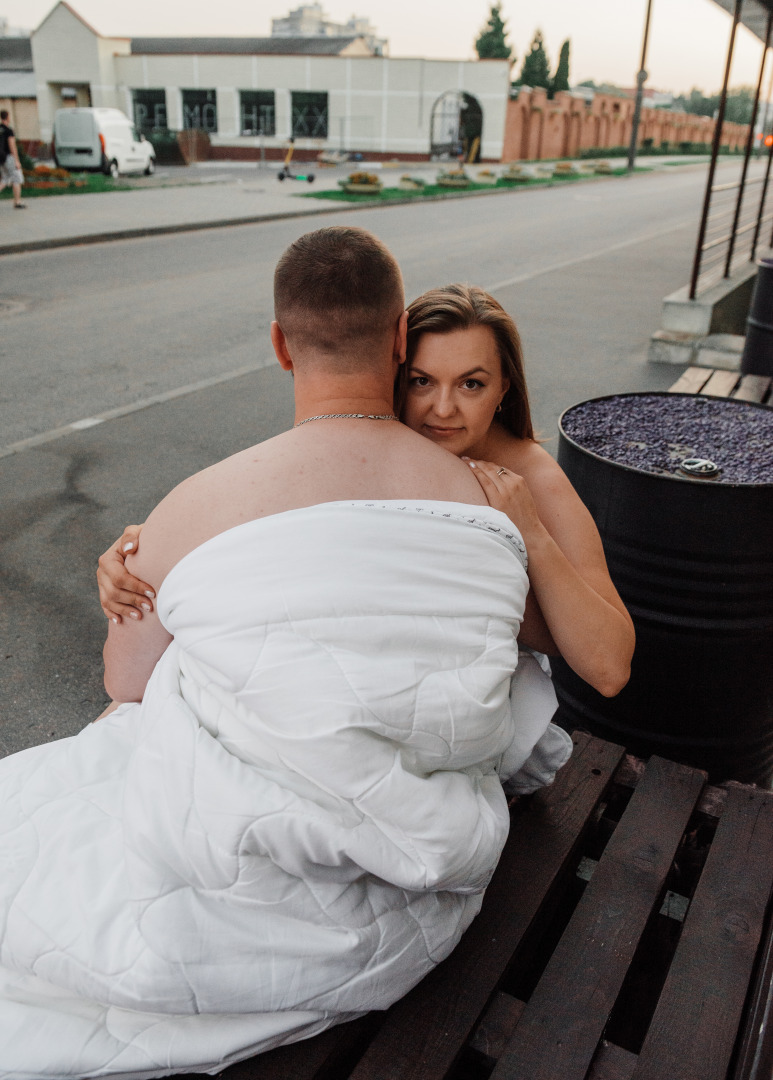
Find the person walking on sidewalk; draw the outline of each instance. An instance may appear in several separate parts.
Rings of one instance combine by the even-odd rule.
[[[8,185],[12,185],[14,204],[14,208],[21,209],[27,207],[21,201],[21,188],[23,181],[23,173],[14,131],[8,124],[9,114],[7,110],[0,110],[0,192]]]

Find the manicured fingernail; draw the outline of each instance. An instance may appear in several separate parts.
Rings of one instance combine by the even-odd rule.
[[[475,470],[476,466],[474,462],[470,460],[468,460],[468,463],[471,468]]]
[[[118,618],[114,616],[112,616],[110,620],[112,623],[117,624],[118,624]]]
[[[155,596],[155,595],[154,591],[150,590],[146,590],[144,595],[154,600]]]
[[[134,542],[131,542],[131,541],[124,544],[122,550],[125,552],[132,550],[134,546]]]
[[[469,462],[471,459],[467,456],[463,455],[461,458],[461,460]]]
[[[149,612],[150,612],[151,608],[150,604],[145,602],[141,602],[140,606],[144,611]]]
[[[132,619],[137,619],[140,617],[138,612],[136,611],[132,611],[130,612],[129,613],[129,617],[134,618]]]

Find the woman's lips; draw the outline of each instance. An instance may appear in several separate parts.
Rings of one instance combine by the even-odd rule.
[[[431,425],[424,425],[425,429],[433,435],[442,438],[444,437],[449,438],[458,434],[464,429],[455,427],[443,427]]]

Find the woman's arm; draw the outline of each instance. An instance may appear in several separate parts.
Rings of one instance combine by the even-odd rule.
[[[605,696],[615,696],[628,681],[635,640],[632,621],[609,576],[599,534],[590,515],[559,466],[538,446],[529,468],[529,485],[521,475],[488,462],[470,461],[491,505],[507,514],[520,529],[529,555],[529,578],[544,621],[560,654],[576,673]],[[524,622],[527,631],[532,620]]]

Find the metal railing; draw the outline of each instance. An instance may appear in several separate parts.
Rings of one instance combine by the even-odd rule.
[[[694,280],[693,298],[715,285],[723,278],[729,277],[743,265],[755,259],[758,248],[768,243],[773,244],[770,229],[773,225],[773,186],[770,182],[771,154],[767,154],[759,174],[746,177],[743,185],[741,180],[713,185],[710,190],[710,201],[702,243],[699,250],[698,272]]]
[[[716,120],[706,188],[689,290],[691,300],[723,278],[728,278],[742,262],[753,261],[759,244],[764,243],[763,228],[773,220],[768,198],[773,145],[769,149],[763,176],[748,178],[764,72],[773,34],[773,9],[769,13],[759,73],[740,176],[736,183],[714,184],[727,98],[729,80],[737,30],[744,0],[735,0],[733,18],[724,77]],[[759,198],[753,198],[760,184]]]

